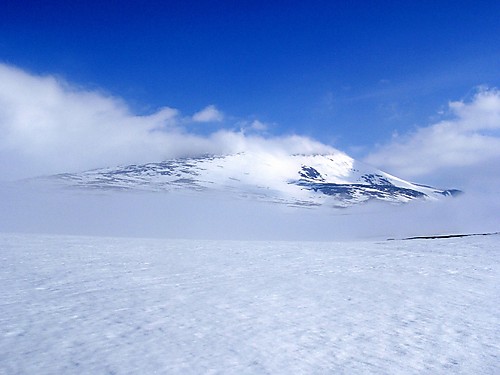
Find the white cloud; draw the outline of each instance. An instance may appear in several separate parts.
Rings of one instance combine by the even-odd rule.
[[[277,137],[246,136],[243,132],[220,130],[207,136],[203,136],[187,132],[181,125],[186,121],[176,109],[165,107],[150,115],[144,116],[133,114],[124,101],[97,91],[84,90],[52,76],[36,76],[11,66],[0,63],[0,181],[38,175],[74,171],[121,164],[157,161],[175,157],[200,155],[206,153],[219,154],[245,151],[252,149],[263,149],[273,152],[283,150],[287,152],[326,152],[333,149],[318,142],[299,136]],[[223,115],[213,106],[209,106],[195,115],[198,121],[215,120]]]
[[[258,120],[253,120],[255,121],[252,121],[249,127],[249,129],[256,131],[266,131],[268,128],[268,126],[264,123]]]
[[[482,89],[469,101],[457,101],[449,103],[449,110],[451,118],[418,129],[414,132],[403,136],[395,136],[390,143],[380,147],[366,158],[365,161],[402,177],[413,179],[428,179],[438,182],[454,181],[465,184],[464,173],[470,178],[483,178],[487,175],[498,176],[500,171],[500,102],[500,92],[495,89]]]
[[[259,120],[252,120],[250,121],[246,120],[242,120],[244,121],[240,121],[236,124],[239,128],[242,133],[247,134],[267,134],[267,131],[269,128],[271,126]]]
[[[196,113],[192,116],[192,120],[195,122],[219,122],[223,121],[224,117],[223,113],[217,109],[214,105],[209,105],[200,111]]]

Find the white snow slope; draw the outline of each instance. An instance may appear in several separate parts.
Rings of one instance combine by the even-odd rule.
[[[233,193],[238,196],[277,203],[311,206],[326,204],[338,207],[346,207],[372,200],[378,200],[393,203],[402,203],[417,199],[435,200],[452,194],[452,190],[441,190],[426,186],[414,184],[391,175],[357,161],[339,151],[328,155],[294,155],[259,152],[169,160],[165,162],[97,169],[80,173],[66,173],[45,177],[50,181],[62,183],[67,186],[98,190],[181,191],[197,191],[214,190]]]
[[[500,297],[499,236],[430,240],[331,243],[297,242],[236,242],[161,240],[2,234],[0,238],[0,374],[385,374],[500,374]]]

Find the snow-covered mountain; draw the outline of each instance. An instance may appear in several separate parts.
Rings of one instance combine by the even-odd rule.
[[[246,152],[231,155],[217,156],[209,155],[200,157],[175,159],[154,163],[97,169],[79,173],[67,173],[50,176],[48,179],[69,187],[89,189],[120,190],[136,190],[165,192],[179,190],[202,191],[213,190],[231,193],[237,196],[292,205],[313,206],[325,204],[337,207],[346,207],[371,200],[377,200],[395,203],[402,203],[417,199],[435,199],[456,194],[459,190],[442,190],[408,182],[357,161],[342,152],[338,152],[326,155],[290,155],[279,153],[257,152]]]

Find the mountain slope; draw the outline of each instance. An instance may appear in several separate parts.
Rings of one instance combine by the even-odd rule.
[[[457,190],[441,190],[408,182],[361,163],[341,152],[327,155],[293,155],[259,152],[217,156],[208,156],[170,160],[161,162],[99,169],[73,174],[68,173],[51,176],[47,179],[68,186],[89,189],[162,191],[187,190],[196,191],[213,190],[230,192],[238,196],[293,205],[311,206],[325,204],[338,207],[345,207],[371,200],[378,200],[395,203],[402,203],[417,199],[435,199],[443,196],[456,194]]]

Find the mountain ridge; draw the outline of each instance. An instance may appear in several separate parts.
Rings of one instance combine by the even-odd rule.
[[[326,204],[335,207],[346,207],[373,200],[377,200],[392,203],[405,203],[416,199],[433,200],[446,196],[456,195],[460,192],[454,189],[446,190],[409,182],[362,163],[341,152],[309,155],[261,152],[244,152],[227,155],[207,155],[166,160],[158,162],[93,169],[79,173],[63,173],[42,178],[70,188],[87,189],[169,192],[182,190],[200,192],[208,190],[215,190],[233,194],[237,196],[297,206],[318,206]]]

